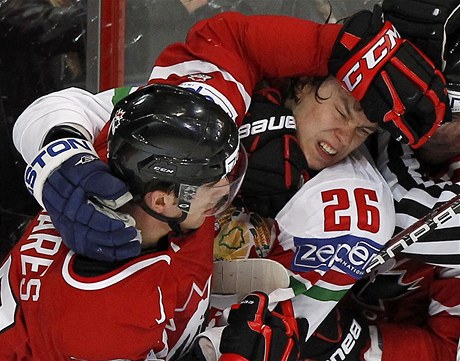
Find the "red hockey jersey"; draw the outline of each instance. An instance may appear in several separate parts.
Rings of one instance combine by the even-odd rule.
[[[33,222],[21,240],[4,262],[0,270],[0,360],[44,361],[57,360],[85,360],[98,361],[119,359],[134,360],[152,360],[168,358],[173,360],[189,347],[195,335],[200,331],[208,308],[212,267],[212,254],[214,230],[213,218],[209,218],[201,228],[192,234],[181,237],[170,237],[164,249],[149,252],[96,275],[97,267],[88,268],[94,275],[79,272],[81,262],[85,260],[76,255],[65,246],[53,226],[47,213],[42,212]]]

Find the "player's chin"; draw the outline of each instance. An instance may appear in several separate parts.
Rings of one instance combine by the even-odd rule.
[[[324,157],[316,157],[310,160],[308,160],[307,159],[309,168],[314,169],[312,170],[320,171],[324,169],[340,162],[345,157],[329,157],[328,159],[324,159]]]
[[[186,230],[190,230],[199,228],[204,222],[208,216],[204,213],[199,213],[201,214],[189,214],[186,219],[182,222],[181,227],[182,229]]]

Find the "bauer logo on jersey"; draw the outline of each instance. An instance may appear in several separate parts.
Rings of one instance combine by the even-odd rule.
[[[375,254],[381,249],[382,245],[365,238],[347,235],[338,237],[325,239],[303,238],[294,237],[294,243],[296,247],[296,252],[293,261],[293,271],[302,272],[316,270],[326,271],[334,267],[355,278],[360,278],[364,275],[367,266]]]
[[[292,115],[283,115],[281,116],[272,116],[269,118],[258,119],[253,121],[249,123],[243,124],[239,127],[239,133],[240,139],[246,138],[251,135],[255,135],[267,132],[268,131],[278,131],[284,129],[289,129],[296,130],[295,119]]]

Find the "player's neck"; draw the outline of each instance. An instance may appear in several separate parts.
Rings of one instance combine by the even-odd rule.
[[[130,211],[136,222],[136,228],[141,232],[142,240],[142,249],[151,248],[155,248],[157,245],[159,240],[166,235],[171,231],[167,223],[161,221],[156,219],[148,214],[139,207],[133,207]]]

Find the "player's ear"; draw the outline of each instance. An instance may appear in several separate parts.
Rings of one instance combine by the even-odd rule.
[[[148,207],[157,213],[161,214],[165,212],[168,207],[174,204],[175,198],[173,194],[158,190],[153,191],[148,193],[144,196],[144,200]]]

